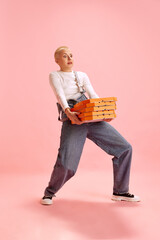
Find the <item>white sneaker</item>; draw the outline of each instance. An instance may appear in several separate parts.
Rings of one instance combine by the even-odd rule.
[[[111,200],[118,201],[122,201],[135,202],[139,202],[140,201],[140,197],[139,196],[135,196],[135,195],[129,193],[119,194],[113,193]]]
[[[53,204],[52,197],[48,196],[44,196],[40,201],[41,204],[45,205],[49,205]]]

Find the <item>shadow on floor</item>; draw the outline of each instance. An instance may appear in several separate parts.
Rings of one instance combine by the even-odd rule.
[[[78,200],[62,199],[58,199],[54,198],[54,203],[50,206],[42,206],[40,203],[37,210],[49,215],[49,219],[53,219],[55,222],[55,219],[62,220],[66,222],[68,227],[70,231],[76,232],[84,236],[84,239],[117,239],[126,238],[126,239],[131,237],[136,236],[136,232],[132,228],[130,224],[129,219],[130,214],[123,214],[122,208],[121,211],[119,211],[121,207],[126,207],[129,209],[125,209],[125,213],[129,211],[129,210],[133,211],[133,208],[138,207],[138,203],[118,202],[93,202]],[[34,212],[35,210],[35,204],[34,207]]]

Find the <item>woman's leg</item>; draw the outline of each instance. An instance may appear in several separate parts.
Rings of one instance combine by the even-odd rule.
[[[87,137],[94,142],[106,152],[110,155],[111,155],[115,156],[112,158],[113,164],[113,169],[114,179],[113,192],[118,193],[125,193],[129,191],[129,185],[130,171],[132,155],[132,147],[129,142],[127,142],[123,136],[112,126],[108,123],[103,121],[102,122],[90,123],[88,130],[88,134]]]
[[[72,125],[70,121],[65,121],[62,126],[61,133],[60,142],[60,146],[58,152],[57,160],[54,166],[48,186],[45,190],[44,194],[46,195],[44,196],[53,196],[64,184],[67,181],[74,175],[77,169],[81,155],[86,138],[87,134],[87,129],[85,125],[86,124],[78,125],[74,124]]]

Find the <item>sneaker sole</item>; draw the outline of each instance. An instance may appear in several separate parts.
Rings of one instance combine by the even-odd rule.
[[[42,198],[40,201],[40,203],[43,205],[52,205],[53,204],[52,200],[48,199],[43,200]]]
[[[134,198],[131,198],[119,196],[115,196],[113,195],[111,199],[111,200],[116,201],[122,201],[135,202],[140,202],[140,199],[138,197]]]

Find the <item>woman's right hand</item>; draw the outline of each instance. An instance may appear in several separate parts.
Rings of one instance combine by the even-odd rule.
[[[80,121],[80,119],[76,116],[79,115],[79,112],[72,112],[71,113],[70,108],[66,108],[65,111],[66,114],[69,119],[76,124],[80,125],[81,124],[84,122]]]

